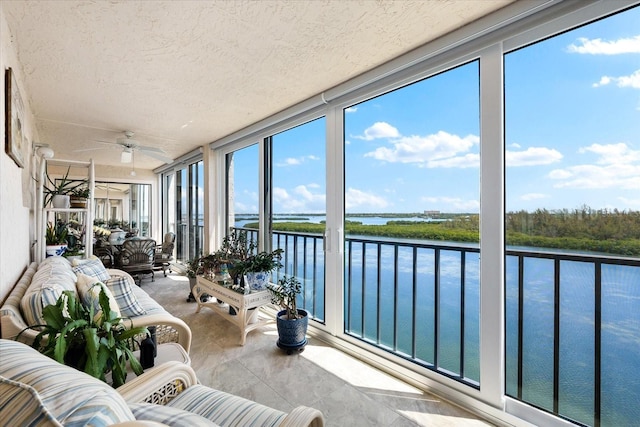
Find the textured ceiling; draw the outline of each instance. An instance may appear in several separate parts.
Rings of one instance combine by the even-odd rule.
[[[35,115],[41,142],[50,144],[56,153],[56,158],[85,160],[92,156],[98,164],[118,165],[120,151],[95,140],[114,141],[126,130],[134,131],[139,144],[163,148],[170,158],[175,158],[197,147],[225,136],[326,90],[504,6],[513,0],[483,0],[361,1],[357,0],[275,1],[266,0],[178,1],[1,1],[0,6],[11,30],[21,66],[22,88]],[[152,169],[162,164],[158,159],[136,156],[136,168]]]

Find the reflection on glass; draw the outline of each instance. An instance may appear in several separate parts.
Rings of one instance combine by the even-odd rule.
[[[140,184],[96,182],[94,190],[94,224],[105,228],[114,229],[118,228],[126,232],[130,235],[141,236],[150,236],[151,204],[151,186],[147,184]]]

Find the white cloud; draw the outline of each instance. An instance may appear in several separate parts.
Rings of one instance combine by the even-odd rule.
[[[560,161],[563,157],[561,153],[557,150],[544,147],[531,147],[523,151],[506,151],[505,158],[506,156],[506,166],[509,167],[544,165],[554,163]]]
[[[569,188],[598,189],[611,188],[636,190],[640,188],[640,151],[631,149],[624,143],[615,144],[594,144],[580,149],[578,153],[595,153],[598,157],[593,164],[578,165],[552,171],[548,176],[552,179],[557,181],[556,188]]]
[[[599,38],[596,39],[578,38],[578,44],[572,44],[567,47],[568,51],[572,53],[599,55],[613,55],[631,53],[640,53],[640,35],[630,38],[624,38],[612,41],[604,41]]]
[[[624,143],[619,143],[615,144],[608,144],[604,145],[600,144],[593,144],[587,147],[583,147],[578,150],[581,153],[591,152],[601,156],[597,161],[598,164],[608,164],[631,163],[638,161],[640,161],[640,151],[635,151],[631,149]]]
[[[276,166],[280,167],[295,166],[305,163],[308,160],[318,160],[320,159],[316,156],[312,155],[306,155],[308,156],[303,156],[296,158],[287,158],[283,161],[276,163]]]
[[[353,113],[357,112],[358,107],[349,107],[345,109],[345,113]]]
[[[630,165],[613,164],[605,166],[589,165],[583,165],[573,166],[560,170],[553,171],[549,174],[549,178],[560,181],[554,187],[559,188],[603,189],[607,188],[626,189],[637,190],[640,186],[640,165]]]
[[[635,89],[640,89],[640,70],[636,70],[632,75],[626,76],[617,77],[603,76],[598,83],[595,83],[591,86],[596,87],[605,86],[613,83],[617,86],[621,88],[625,88],[627,87]]]
[[[549,195],[544,194],[540,193],[529,193],[521,196],[520,199],[525,201],[536,200],[547,198],[549,198]]]
[[[475,135],[470,135],[462,137],[443,131],[425,136],[412,136],[404,137],[391,141],[392,147],[381,147],[364,155],[379,160],[394,163],[418,163],[425,167],[453,167],[451,165],[458,167],[466,167],[477,166],[477,162],[473,155],[469,158],[465,157],[470,149],[479,144],[479,137]]]
[[[472,153],[462,156],[458,156],[440,160],[429,161],[426,166],[430,168],[468,168],[473,167],[477,168],[480,164],[480,155],[475,153],[471,154]]]
[[[290,194],[286,189],[279,187],[275,187],[273,190],[273,199],[276,206],[284,211],[293,213],[298,212],[325,212],[325,194],[315,194],[308,188],[317,188],[320,186],[311,186],[299,185],[292,190],[293,194]]]
[[[388,202],[383,198],[374,194],[369,193],[353,188],[348,188],[345,197],[345,201],[346,209],[349,210],[357,208],[384,208],[388,206]]]
[[[395,138],[400,136],[399,132],[396,128],[389,124],[385,122],[375,122],[372,126],[368,128],[364,131],[364,135],[360,136],[352,136],[355,138],[369,141],[371,140],[383,138]]]
[[[425,204],[425,210],[438,210],[450,212],[479,212],[480,204],[478,200],[464,200],[459,198],[447,197],[421,197],[421,202]]]

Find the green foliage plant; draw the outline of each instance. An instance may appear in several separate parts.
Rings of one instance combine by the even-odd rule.
[[[108,297],[101,287],[98,299],[101,312],[96,314],[93,303],[86,307],[72,291],[64,291],[55,304],[49,305],[43,309],[44,325],[36,325],[28,328],[40,330],[32,345],[42,353],[61,363],[71,366],[92,376],[106,382],[106,374],[111,371],[112,385],[115,389],[125,383],[128,363],[136,375],[140,375],[144,370],[131,350],[133,339],[140,334],[148,334],[147,327],[125,328],[125,319],[117,316],[115,312],[110,311]]]
[[[45,236],[46,245],[62,245],[67,243],[68,230],[66,224],[61,222],[56,223],[48,222],[46,231]]]
[[[302,289],[301,284],[295,276],[285,276],[279,280],[277,284],[268,284],[267,287],[271,294],[271,302],[279,306],[284,310],[286,310],[286,315],[289,320],[297,319],[301,317],[297,309],[297,297],[301,292]]]
[[[68,176],[70,172],[70,167],[68,167],[67,171],[60,180],[56,180],[50,177],[48,173],[46,175],[46,181],[43,186],[43,191],[45,195],[44,203],[45,207],[55,195],[70,195],[77,189],[86,185],[86,180],[70,180]]]

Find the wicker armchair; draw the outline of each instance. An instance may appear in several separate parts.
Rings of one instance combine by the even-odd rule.
[[[162,270],[165,277],[167,276],[167,270],[170,267],[170,263],[173,259],[173,253],[175,245],[175,233],[171,232],[167,232],[164,236],[162,244],[157,246],[155,251],[154,264],[155,269]]]
[[[324,427],[324,419],[322,413],[316,409],[303,406],[296,407],[288,414],[246,399],[199,384],[196,374],[191,367],[182,363],[173,361],[156,366],[128,382],[117,389],[130,407],[135,408],[135,404],[145,404],[160,405],[200,415],[222,427],[239,427],[247,425],[258,426],[299,427]],[[148,407],[146,411],[160,412],[159,408]]]
[[[139,286],[143,275],[150,274],[153,282],[154,280],[154,267],[156,242],[152,239],[146,239],[132,238],[124,241],[118,257],[118,267],[131,275],[135,280]]]

